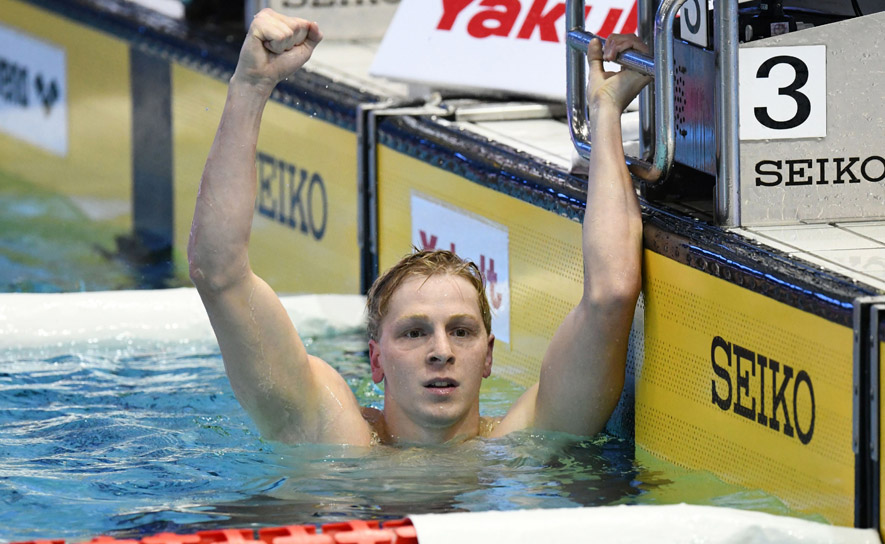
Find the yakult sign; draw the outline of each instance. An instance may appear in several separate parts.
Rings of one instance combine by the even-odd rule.
[[[473,261],[481,270],[492,316],[492,331],[500,342],[510,343],[510,293],[509,270],[509,235],[506,227],[456,207],[413,192],[410,205],[411,213],[412,245],[420,249],[444,249],[453,251],[463,258]]]
[[[437,87],[494,89],[564,100],[566,87],[565,48],[565,1],[555,0],[402,0],[380,47],[370,71],[373,75]],[[585,29],[604,37],[612,33],[635,33],[637,26],[637,0],[585,0]]]

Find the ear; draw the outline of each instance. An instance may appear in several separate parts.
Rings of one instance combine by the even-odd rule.
[[[487,353],[485,363],[484,362],[483,378],[488,378],[491,374],[493,358],[493,350],[495,338],[493,333],[489,335]]]
[[[384,372],[380,362],[380,347],[377,341],[369,339],[369,355],[372,379],[374,383],[378,384],[382,382],[384,378]]]

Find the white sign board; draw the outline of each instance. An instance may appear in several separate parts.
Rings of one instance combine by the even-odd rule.
[[[384,34],[399,4],[399,0],[373,0],[369,1],[359,0],[267,0],[267,6],[281,13],[317,22],[325,38],[331,40],[354,39],[380,39]]]
[[[708,32],[709,5],[708,0],[687,0],[680,11],[680,36],[685,40],[689,42],[705,48],[709,47]]]
[[[881,30],[885,24],[885,12],[806,29],[743,44],[740,51],[740,225],[745,226],[782,225],[803,222],[824,223],[885,219],[885,154],[882,143],[885,124],[882,105],[885,101],[885,51],[881,46]]]
[[[68,122],[67,99],[66,58],[64,49],[36,39],[0,24],[0,131],[61,156],[66,156],[68,148]]]
[[[499,341],[510,343],[510,294],[509,271],[509,235],[506,227],[469,212],[414,192],[411,196],[411,213],[412,245],[420,249],[448,249],[465,259],[473,261],[482,272],[492,315],[492,332]]]
[[[565,2],[553,0],[402,0],[370,68],[372,75],[434,87],[488,89],[538,96],[556,100],[564,100],[566,91]],[[612,33],[635,33],[637,26],[637,0],[585,0],[586,29],[605,38]]]
[[[739,50],[740,140],[791,139],[825,137],[827,133],[827,74],[825,45],[743,48]]]

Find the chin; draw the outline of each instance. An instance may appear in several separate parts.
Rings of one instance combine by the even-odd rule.
[[[449,428],[457,425],[468,418],[470,411],[464,411],[458,412],[454,410],[447,410],[443,411],[435,410],[430,411],[426,411],[422,414],[422,418],[429,427],[436,428]]]

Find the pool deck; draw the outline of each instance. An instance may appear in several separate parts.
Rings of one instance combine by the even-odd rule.
[[[879,220],[823,223],[803,223],[780,226],[738,227],[729,230],[757,243],[847,277],[856,282],[885,291],[885,217]],[[499,120],[482,119],[476,115],[456,116],[453,123],[459,128],[501,143],[563,169],[574,171],[580,167],[563,114],[553,105],[547,118],[510,118]],[[327,39],[315,52],[307,68],[342,83],[394,100],[406,100],[429,96],[431,88],[378,78],[369,74],[369,67],[380,44],[377,40],[332,41]],[[689,202],[683,201],[667,204],[688,216],[708,221],[712,220],[712,201]],[[638,117],[636,112],[629,111],[623,115],[625,149],[629,155],[638,151]],[[183,6],[179,0],[137,0],[138,3],[174,18],[184,18]],[[538,102],[538,106],[551,107],[549,103]]]

